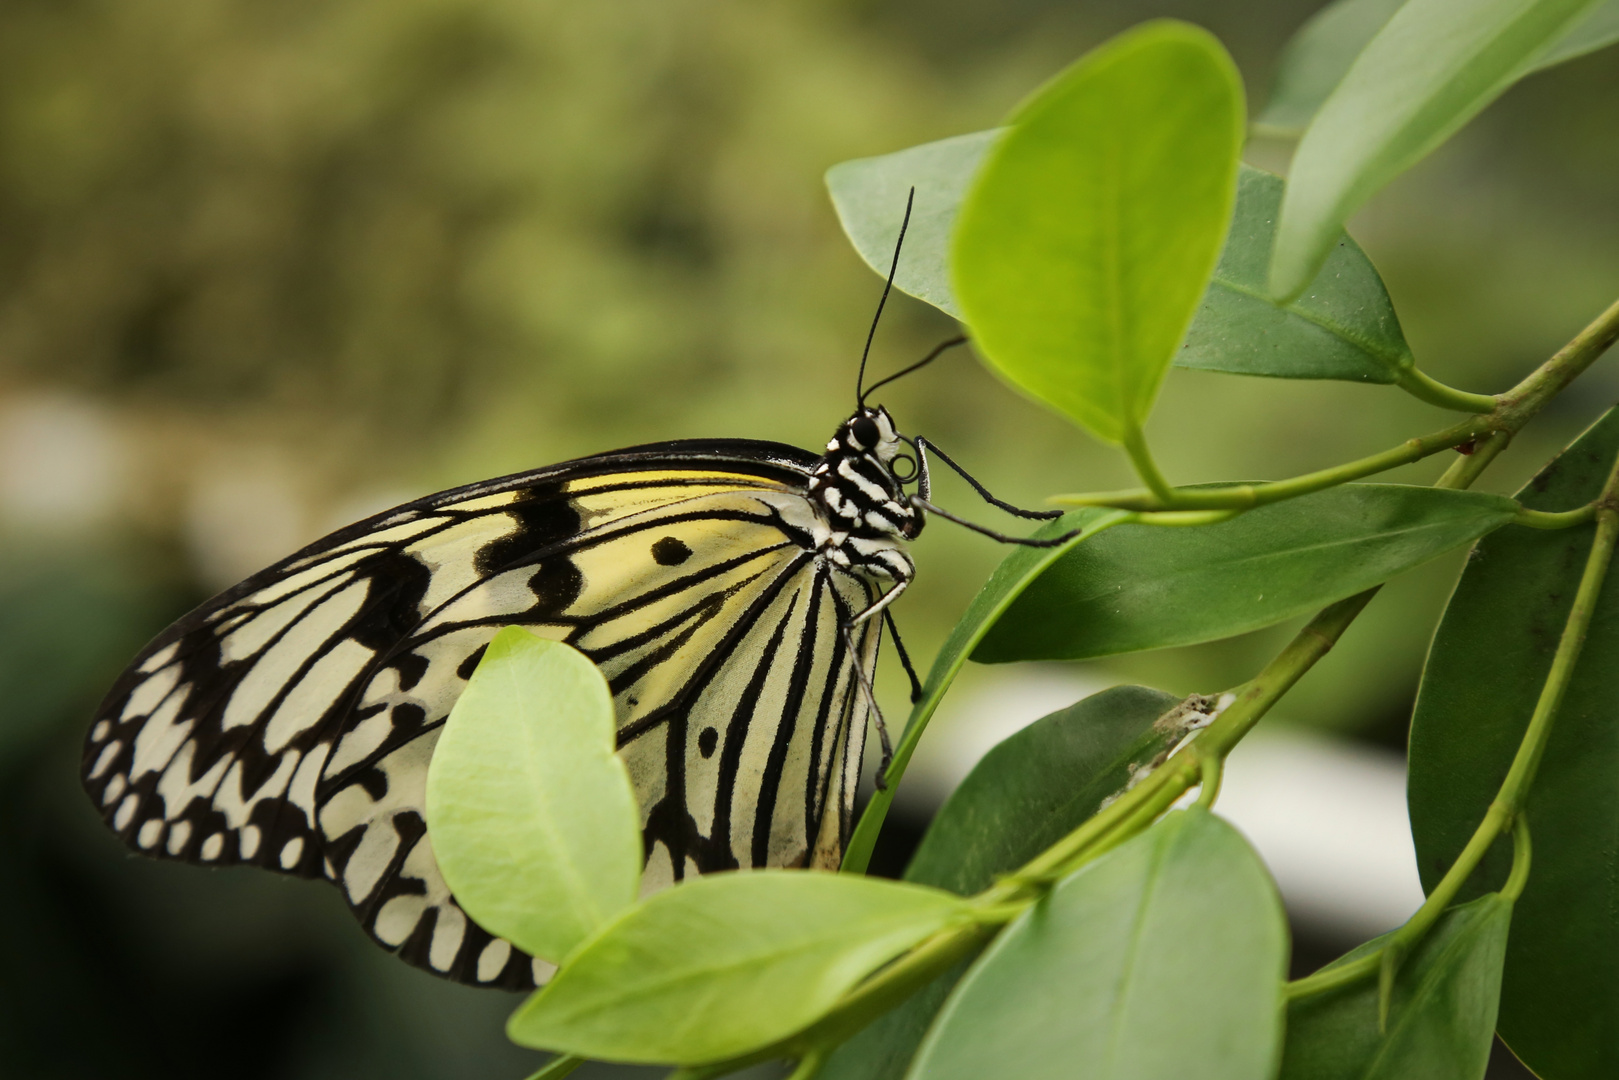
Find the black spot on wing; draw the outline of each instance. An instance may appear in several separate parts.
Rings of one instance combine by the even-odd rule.
[[[714,727],[710,726],[704,728],[700,733],[698,739],[699,750],[704,760],[712,757],[718,743],[718,732]]]
[[[567,555],[558,554],[543,558],[527,583],[539,602],[523,616],[525,621],[544,622],[558,617],[570,607],[583,591],[584,583],[583,575]]]
[[[692,553],[690,548],[678,538],[673,536],[667,536],[656,541],[652,546],[651,551],[654,559],[658,564],[666,566],[680,565],[689,559]]]
[[[582,527],[580,515],[571,505],[560,481],[532,486],[501,511],[518,519],[518,528],[508,535],[485,545],[478,553],[475,564],[480,576],[489,577],[521,564],[539,550],[576,535]]]
[[[412,653],[406,653],[396,658],[391,665],[399,672],[399,687],[401,691],[408,691],[414,688],[426,673],[430,665],[426,657]]]
[[[487,644],[478,647],[463,660],[457,669],[457,676],[464,681],[471,678],[487,650]]]

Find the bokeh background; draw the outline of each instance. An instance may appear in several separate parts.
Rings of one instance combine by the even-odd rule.
[[[111,679],[148,637],[203,598],[335,526],[438,488],[635,443],[675,437],[745,436],[818,446],[852,406],[854,367],[880,284],[844,242],[820,181],[830,164],[992,125],[1020,97],[1083,50],[1144,17],[1174,14],[1222,36],[1260,103],[1281,45],[1317,5],[1311,0],[629,0],[592,4],[523,0],[0,0],[0,1072],[16,1077],[512,1078],[543,1060],[505,1043],[500,1025],[514,998],[442,984],[369,946],[331,888],[249,871],[209,872],[130,858],[97,821],[74,776],[86,719]],[[1420,362],[1439,378],[1478,392],[1505,388],[1619,294],[1619,58],[1610,50],[1532,78],[1373,203],[1351,227],[1384,274]],[[1277,477],[1369,452],[1446,422],[1392,388],[1273,382],[1177,371],[1148,432],[1174,481]],[[905,428],[937,440],[1002,495],[1032,504],[1049,492],[1128,485],[1123,459],[1007,389],[961,353],[882,394]],[[1400,749],[1426,640],[1460,562],[1450,558],[1396,582],[1290,699],[1278,721]],[[928,657],[1001,552],[939,522],[918,543],[919,582],[897,609],[913,650]],[[1059,676],[1209,691],[1240,681],[1286,639],[1287,626],[1214,645],[1115,659]],[[1509,491],[1619,395],[1619,374],[1600,366],[1523,437],[1485,483]],[[877,338],[875,369],[892,371],[953,331],[942,314],[898,297]],[[1253,163],[1284,170],[1287,144],[1255,143]],[[884,672],[891,711],[903,714],[902,677]],[[970,508],[970,493],[946,482],[942,499]],[[1405,471],[1412,481],[1435,476],[1442,459]],[[887,854],[897,863],[912,815]]]

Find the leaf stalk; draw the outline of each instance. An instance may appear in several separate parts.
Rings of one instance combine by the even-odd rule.
[[[1493,412],[1498,405],[1495,397],[1458,390],[1436,380],[1414,366],[1403,368],[1395,384],[1417,399],[1436,406],[1457,411],[1484,414]]]

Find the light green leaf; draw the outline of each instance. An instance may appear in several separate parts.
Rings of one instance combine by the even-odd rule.
[[[1339,0],[1322,9],[1302,26],[1284,49],[1267,106],[1253,124],[1257,134],[1275,137],[1297,137],[1306,129],[1318,109],[1341,80],[1358,55],[1401,6],[1405,0]],[[1532,69],[1538,71],[1619,42],[1619,0],[1608,0],[1577,24]]]
[[[1495,893],[1447,911],[1400,966],[1393,986],[1386,1033],[1379,1034],[1379,988],[1375,976],[1340,989],[1289,1002],[1286,1025],[1287,1031],[1280,1080],[1477,1080],[1485,1074],[1493,1039],[1512,902]],[[1387,939],[1387,934],[1352,951],[1324,969],[1330,970],[1375,951]]]
[[[1619,1077],[1619,1027],[1608,1020],[1619,1013],[1619,783],[1619,728],[1615,722],[1615,658],[1619,656],[1619,573],[1610,570],[1530,792],[1526,812],[1534,837],[1533,868],[1513,916],[1498,1023],[1506,1043],[1539,1075],[1550,1077]],[[1481,542],[1456,586],[1429,653],[1414,713],[1410,741],[1409,803],[1420,874],[1430,890],[1462,851],[1506,775],[1548,672],[1589,552],[1595,526],[1553,531],[1509,526]],[[1518,492],[1525,506],[1541,510],[1570,510],[1596,498],[1619,450],[1619,411],[1610,411]],[[1487,855],[1462,895],[1500,887],[1511,865],[1511,843],[1503,838]]]
[[[1147,832],[1076,872],[1004,931],[980,958],[946,1003],[909,1072],[910,1080],[979,1080],[984,1077],[1068,1080],[1082,1071],[1087,1080],[1249,1080],[1272,1075],[1281,1049],[1282,988],[1287,956],[1286,924],[1279,899],[1264,867],[1236,830],[1204,810],[1172,814]]]
[[[1157,723],[1179,702],[1173,695],[1139,686],[1120,686],[1099,693],[1039,720],[1002,741],[973,768],[936,815],[905,873],[905,880],[970,895],[990,886],[996,876],[1016,869],[1094,814],[1103,801],[1124,789],[1134,774],[1171,748],[1186,733],[1178,725]],[[899,1080],[938,1009],[969,964],[965,960],[840,1046],[823,1067],[818,1080]]]
[[[870,972],[950,924],[966,918],[966,901],[937,890],[851,875],[801,871],[746,871],[709,875],[652,896],[579,950],[548,986],[531,998],[510,1020],[507,1034],[519,1044],[605,1060],[646,1063],[699,1064],[729,1058],[772,1044],[808,1026]]]
[[[1228,55],[1211,34],[1187,24],[1160,20],[1127,32],[1083,57],[1019,108],[1013,128],[994,144],[959,214],[952,258],[954,290],[981,354],[1008,381],[1109,441],[1122,442],[1139,430],[1207,285],[1230,222],[1244,122],[1241,82]]]
[[[1271,268],[1270,293],[1284,300],[1298,295],[1318,273],[1345,220],[1378,189],[1430,152],[1528,71],[1602,0],[1408,0],[1363,50],[1319,110],[1294,155]]]
[[[1298,137],[1308,126],[1313,116],[1350,68],[1355,59],[1406,0],[1338,0],[1320,9],[1295,32],[1278,59],[1277,71],[1266,106],[1254,122],[1255,134],[1278,137]]]
[[[948,258],[952,232],[962,202],[976,172],[994,141],[1005,128],[948,138],[880,156],[842,162],[827,171],[825,180],[841,224],[856,250],[873,270],[887,277],[911,188],[916,189],[912,213],[894,280],[895,288],[936,306],[957,319],[964,319],[950,287]]]
[[[1539,61],[1535,70],[1541,70],[1577,58],[1619,42],[1619,0],[1608,0],[1598,6],[1580,22]]]
[[[980,590],[939,651],[925,681],[922,695],[914,704],[887,775],[888,787],[874,792],[848,844],[841,870],[852,873],[864,873],[901,775],[938,704],[975,647],[994,624],[1024,590],[1067,551],[1129,517],[1127,512],[1087,508],[1064,514],[1031,534],[1043,539],[1082,529],[1062,546],[1047,548],[1023,546],[1013,548]]]
[[[1357,593],[1512,521],[1517,503],[1501,496],[1403,485],[1350,484],[1260,507],[1218,524],[1185,529],[1125,524],[1068,551],[1023,592],[972,653],[979,662],[1083,658],[1218,639],[1272,624]]]
[[[457,900],[482,927],[539,956],[557,963],[635,900],[642,861],[639,814],[626,768],[614,752],[614,710],[605,678],[584,655],[562,643],[539,638],[521,627],[506,627],[496,635],[450,715],[432,756],[427,782],[427,814],[434,855]]]
[[[1268,264],[1284,187],[1280,178],[1243,164],[1231,228],[1212,279],[1174,361],[1176,366],[1252,375],[1391,383],[1413,360],[1384,285],[1358,245],[1342,232],[1327,263],[1308,291],[1292,304],[1278,305],[1267,294]],[[827,183],[844,229],[863,259],[879,274],[887,273],[909,188],[916,187],[916,203],[895,280],[896,287],[962,319],[947,279],[949,232],[976,169],[1001,130],[961,136],[878,157],[846,162],[827,172]]]

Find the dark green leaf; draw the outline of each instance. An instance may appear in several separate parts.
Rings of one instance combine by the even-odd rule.
[[[992,885],[995,877],[1022,865],[1093,815],[1105,800],[1122,792],[1135,772],[1166,752],[1188,732],[1182,727],[1156,725],[1180,700],[1162,691],[1136,686],[1119,686],[1086,698],[1011,735],[986,754],[938,812],[905,873],[906,880],[970,896]]]
[[[1278,305],[1268,297],[1266,275],[1284,183],[1272,174],[1242,165],[1233,222],[1213,278],[1174,362],[1177,366],[1272,377],[1319,378],[1388,383],[1413,361],[1384,285],[1360,248],[1343,233],[1313,287],[1291,305]],[[897,287],[962,319],[948,281],[949,236],[959,203],[998,130],[956,137],[879,157],[846,162],[827,172],[827,183],[844,228],[862,258],[879,273],[886,275],[909,188],[916,187],[916,204],[895,281]]]
[[[1241,83],[1231,59],[1212,35],[1188,24],[1160,21],[1138,27],[1101,46],[1058,75],[1017,111],[1014,126],[994,143],[959,213],[951,263],[954,290],[981,354],[1008,381],[1107,440],[1121,443],[1140,428],[1202,296],[1229,227],[1244,125]]]
[[[1268,296],[1267,276],[1275,226],[1285,187],[1280,177],[1246,166],[1241,170],[1234,222],[1212,280],[1175,362],[1178,366],[1252,375],[1391,383],[1414,362],[1383,282],[1361,249],[1341,230],[1324,267],[1309,289],[1289,304],[1279,305]]]
[[[1375,976],[1337,990],[1290,1002],[1281,1080],[1479,1080],[1484,1074],[1492,1045],[1512,903],[1493,893],[1445,913],[1400,967],[1393,988],[1386,1034],[1379,1035],[1378,981]],[[1388,935],[1360,947],[1329,966],[1329,970],[1373,951]]]
[[[1357,56],[1402,5],[1405,0],[1339,0],[1318,11],[1292,38],[1278,62],[1278,71],[1267,106],[1254,123],[1257,134],[1295,138],[1303,132],[1323,102],[1342,79]],[[1619,0],[1609,0],[1577,24],[1549,53],[1534,64],[1532,70],[1540,71],[1619,41]]]
[[[1066,553],[1027,588],[976,648],[972,658],[983,663],[1035,659],[1075,659],[1219,639],[1275,623],[1352,595],[1508,523],[1517,504],[1501,496],[1399,485],[1345,485],[1262,507],[1217,525],[1187,528],[1129,525],[1113,529]]]
[[[604,1060],[647,1063],[700,1064],[744,1054],[787,1037],[820,1017],[841,995],[882,964],[965,915],[966,902],[943,891],[852,875],[801,871],[748,871],[709,875],[656,894],[585,944],[551,981],[511,1017],[507,1034],[519,1044]]]
[[[935,817],[905,875],[906,880],[969,895],[990,886],[997,875],[1014,870],[1094,814],[1104,800],[1124,789],[1133,774],[1173,746],[1185,730],[1155,723],[1178,704],[1174,696],[1144,687],[1122,686],[1099,693],[1041,719],[1001,742],[978,763]],[[965,960],[841,1046],[824,1066],[820,1080],[899,1080],[936,1012],[967,966]]]
[[[923,687],[923,693],[913,707],[888,774],[891,782],[873,795],[848,844],[842,866],[843,871],[863,874],[898,784],[892,781],[902,774],[926,725],[969,655],[993,625],[1029,584],[1066,552],[1130,516],[1126,512],[1088,508],[1070,512],[1035,531],[1034,536],[1050,538],[1078,528],[1084,530],[1061,547],[1043,548],[1021,546],[1013,548],[979,591],[938,652]]]
[[[1619,726],[1615,722],[1613,667],[1619,652],[1619,573],[1608,573],[1583,652],[1561,705],[1527,807],[1535,844],[1531,874],[1514,916],[1507,955],[1499,1028],[1515,1052],[1544,1077],[1619,1076],[1619,983]],[[1409,793],[1412,824],[1423,882],[1432,889],[1470,837],[1506,774],[1546,676],[1589,551],[1592,525],[1553,532],[1510,526],[1479,544],[1453,595],[1430,652],[1413,720]],[[1546,510],[1570,509],[1596,497],[1619,449],[1619,412],[1611,411],[1519,492],[1525,506]],[[1510,843],[1502,840],[1474,875],[1473,893],[1500,886],[1511,863]]]
[[[433,752],[427,783],[427,813],[434,855],[457,900],[479,924],[537,956],[556,962],[635,901],[643,858],[637,804],[626,767],[614,752],[615,728],[612,697],[605,679],[587,657],[563,643],[540,638],[521,627],[506,627],[495,636],[451,712]]]
[[[1293,157],[1272,261],[1269,292],[1283,300],[1300,294],[1317,274],[1348,217],[1380,188],[1435,148],[1526,73],[1601,0],[1408,0],[1362,51],[1317,113]]]
[[[910,1074],[914,1080],[963,1080],[1006,1076],[1027,1080],[1068,1079],[1082,1071],[1089,1080],[1251,1080],[1272,1075],[1281,1049],[1281,994],[1287,954],[1286,927],[1279,899],[1264,867],[1235,829],[1203,810],[1173,814],[1135,839],[1078,871],[998,937],[959,984],[925,1040]]]

